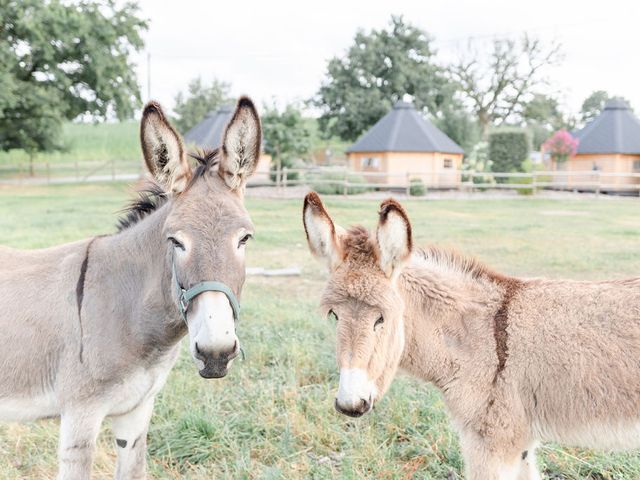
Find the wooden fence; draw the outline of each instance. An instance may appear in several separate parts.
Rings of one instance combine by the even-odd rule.
[[[537,171],[529,173],[478,172],[470,170],[450,170],[438,172],[438,184],[422,183],[426,189],[469,191],[499,189],[518,190],[530,193],[543,189],[582,191],[598,193],[605,192],[620,192],[640,195],[640,173],[613,173],[598,171]],[[280,189],[296,186],[330,186],[338,193],[346,194],[364,189],[404,191],[409,195],[413,179],[427,177],[434,172],[414,171],[401,174],[352,171],[342,167],[322,167],[286,168],[269,172],[263,171],[256,172],[251,185],[274,186]],[[142,162],[111,160],[56,163],[27,163],[0,165],[0,184],[45,184],[113,181],[128,181],[137,179],[143,172]]]
[[[532,193],[542,189],[564,190],[599,193],[604,192],[621,192],[640,195],[640,173],[613,173],[597,171],[539,171],[523,173],[489,172],[478,172],[471,170],[451,170],[437,173],[440,181],[436,184],[422,183],[426,189],[467,191],[497,189],[522,190]],[[292,169],[284,168],[280,171],[272,173],[275,185],[282,188],[298,185],[329,185],[340,187],[344,195],[348,194],[350,189],[403,190],[409,195],[413,179],[423,178],[433,174],[433,172],[413,171],[400,174],[381,172],[365,172],[331,168],[314,168]],[[442,180],[448,176],[451,181]],[[292,179],[292,174],[297,176]]]

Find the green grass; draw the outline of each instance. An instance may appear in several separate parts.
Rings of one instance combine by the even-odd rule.
[[[185,348],[157,401],[149,437],[150,476],[154,478],[311,479],[409,478],[428,479],[461,478],[462,464],[456,435],[451,429],[440,394],[433,388],[405,376],[398,377],[372,415],[354,421],[334,412],[332,402],[339,378],[335,364],[333,327],[316,312],[325,276],[324,267],[309,256],[301,224],[301,200],[246,199],[258,232],[248,249],[248,265],[267,267],[301,266],[304,276],[294,279],[249,277],[243,295],[243,317],[238,330],[248,357],[223,380],[201,380]],[[638,199],[554,200],[521,198],[510,200],[441,201],[407,200],[417,242],[445,244],[477,256],[498,269],[510,274],[599,279],[636,275],[640,272]],[[16,247],[35,248],[113,231],[117,211],[122,208],[129,190],[124,184],[27,188],[0,188],[0,243]],[[51,478],[56,468],[57,420],[25,424],[0,424],[0,478]],[[614,454],[547,446],[542,449],[540,463],[547,479],[640,479],[640,455],[636,453]],[[374,226],[379,202],[337,198],[326,203],[338,223]],[[93,478],[111,478],[115,459],[108,424],[101,434]]]
[[[49,163],[97,161],[101,162],[113,160],[134,162],[142,159],[139,140],[139,127],[138,122],[132,121],[125,122],[90,124],[68,123],[64,125],[62,141],[64,149],[60,151],[40,153],[35,156],[34,161],[38,163]],[[29,156],[22,150],[12,150],[7,152],[0,152],[0,166],[7,165],[28,164]]]

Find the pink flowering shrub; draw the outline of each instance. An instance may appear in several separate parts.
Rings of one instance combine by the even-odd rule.
[[[578,139],[574,138],[568,131],[561,129],[556,132],[548,139],[544,142],[543,147],[545,151],[549,153],[552,159],[559,163],[565,161],[576,153],[578,144]]]

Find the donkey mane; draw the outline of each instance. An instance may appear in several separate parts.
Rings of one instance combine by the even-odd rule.
[[[494,280],[500,280],[505,277],[491,269],[474,257],[463,255],[454,249],[433,245],[423,247],[414,246],[413,252],[429,263],[443,269],[456,271],[464,275],[468,275],[475,279],[482,277],[488,277]],[[370,231],[361,226],[354,226],[348,230],[342,241],[346,256],[353,261],[366,263],[377,262],[379,256],[375,241]]]
[[[147,180],[141,189],[137,191],[137,196],[120,212],[124,215],[118,220],[117,227],[118,233],[136,224],[161,207],[168,201],[169,197],[167,193],[160,184],[153,180]],[[189,153],[189,156],[195,159],[198,163],[193,172],[193,176],[185,191],[189,189],[197,179],[203,176],[211,168],[219,164],[219,149],[213,149],[211,150],[200,150]]]
[[[420,247],[415,247],[413,251],[419,255],[426,261],[444,269],[453,270],[462,274],[471,276],[474,280],[481,277],[490,277],[496,279],[503,277],[499,273],[495,272],[474,257],[463,255],[454,249],[430,245],[424,248]]]

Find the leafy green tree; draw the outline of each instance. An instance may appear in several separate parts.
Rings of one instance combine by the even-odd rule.
[[[114,115],[121,119],[130,117],[139,99],[139,89],[133,64],[128,60],[132,50],[139,50],[143,45],[141,34],[147,27],[146,21],[138,19],[138,7],[131,3],[120,4],[114,0],[81,1],[0,0],[0,58],[4,67],[0,76],[0,129],[3,133],[0,148],[46,149],[55,143],[50,134],[59,131],[60,122],[85,114],[99,119]],[[23,130],[22,134],[6,134],[11,130]]]
[[[619,96],[611,96],[607,91],[599,90],[590,94],[584,101],[581,108],[581,119],[583,123],[587,123],[592,120],[600,114],[608,100],[614,99],[623,100],[628,106],[630,103],[626,98]]]
[[[431,38],[426,32],[404,21],[403,17],[393,16],[388,28],[369,32],[358,31],[351,46],[344,57],[335,57],[328,62],[326,76],[313,102],[322,112],[319,120],[321,129],[328,135],[334,135],[344,140],[353,141],[391,109],[392,105],[406,94],[412,96],[414,105],[435,117],[452,97],[453,91],[436,62]]]
[[[562,129],[571,130],[575,128],[575,119],[562,112],[558,100],[551,96],[540,94],[534,94],[530,101],[525,104],[523,110],[522,115],[525,125],[531,134],[533,148],[539,150],[543,142],[548,139],[553,132]]]
[[[452,106],[443,111],[441,115],[434,120],[435,125],[454,141],[461,146],[466,153],[470,152],[473,148],[481,139],[481,135],[479,125],[471,115],[461,108],[455,108]]]
[[[610,97],[606,91],[600,90],[593,92],[583,101],[580,114],[581,114],[581,119],[583,123],[587,123],[600,114],[603,109],[606,102]]]
[[[311,147],[311,133],[299,109],[293,104],[289,104],[281,111],[273,104],[264,106],[264,110],[261,116],[264,140],[264,151],[271,155],[274,160],[272,166],[273,170],[291,166],[296,158],[308,153]],[[293,179],[298,177],[292,174],[287,177]]]
[[[185,133],[203,119],[208,112],[215,111],[223,105],[233,102],[230,95],[230,84],[215,79],[209,84],[204,84],[201,78],[199,77],[192,80],[189,84],[186,95],[181,92],[176,96],[174,111],[177,115],[175,123],[179,131]]]
[[[48,0],[0,0],[0,62],[3,66],[0,76],[0,149],[24,148],[30,154],[59,147],[59,139],[63,121],[86,115],[98,119],[113,115],[121,119],[130,117],[139,101],[139,89],[133,65],[129,59],[131,52],[143,48],[142,32],[147,26],[146,21],[138,18],[138,7],[132,3],[123,3],[112,0],[82,0],[78,1]]]

